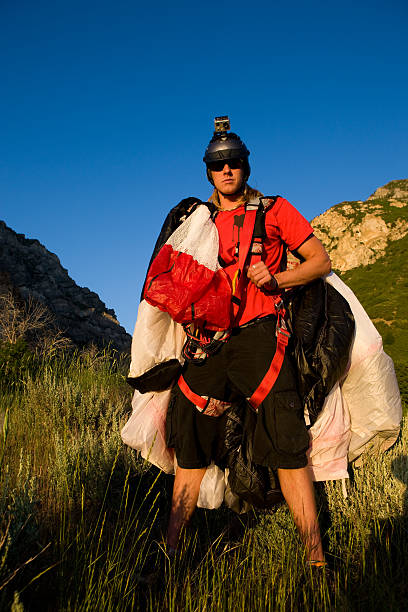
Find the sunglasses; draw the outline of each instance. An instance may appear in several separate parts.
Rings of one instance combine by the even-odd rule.
[[[225,165],[229,165],[228,166],[231,170],[240,169],[242,168],[242,160],[238,158],[237,159],[233,159],[216,161],[208,163],[208,169],[212,171],[219,172],[223,170]]]

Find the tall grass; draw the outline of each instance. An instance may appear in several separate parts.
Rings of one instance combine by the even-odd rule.
[[[254,512],[239,517],[223,507],[216,511],[197,510],[190,528],[184,534],[180,552],[174,560],[169,559],[163,539],[170,502],[172,479],[147,464],[121,442],[120,430],[129,412],[130,394],[123,377],[125,366],[108,353],[87,352],[40,360],[18,371],[13,380],[3,377],[0,436],[2,465],[0,479],[0,608],[18,610],[197,610],[402,610],[407,608],[408,540],[408,422],[397,444],[387,454],[367,457],[364,466],[354,469],[345,500],[340,482],[317,486],[322,530],[332,572],[315,575],[305,566],[302,547],[286,506],[279,507],[273,512]]]

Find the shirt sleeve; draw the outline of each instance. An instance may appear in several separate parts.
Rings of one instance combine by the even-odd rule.
[[[268,234],[268,226],[272,225],[279,235],[281,239],[288,247],[291,251],[295,250],[308,238],[313,234],[313,229],[309,222],[303,216],[299,211],[284,198],[279,198],[272,208],[266,212],[265,225]]]

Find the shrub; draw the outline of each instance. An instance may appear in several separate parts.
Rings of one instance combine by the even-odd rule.
[[[38,357],[31,352],[24,339],[20,338],[15,343],[6,342],[0,342],[0,391],[5,392],[9,391],[21,385],[24,379],[29,375],[34,376],[38,368],[39,361]]]

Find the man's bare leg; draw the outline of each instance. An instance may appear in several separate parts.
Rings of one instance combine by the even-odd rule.
[[[182,527],[188,523],[196,507],[201,483],[203,477],[207,468],[193,469],[188,469],[177,467],[174,484],[172,500],[172,504],[167,533],[167,544],[170,549],[176,549],[178,544],[180,534]]]
[[[313,484],[307,467],[298,469],[278,469],[278,475],[282,492],[288,505],[305,546],[307,558],[309,560],[324,561],[324,556],[319,528]]]

